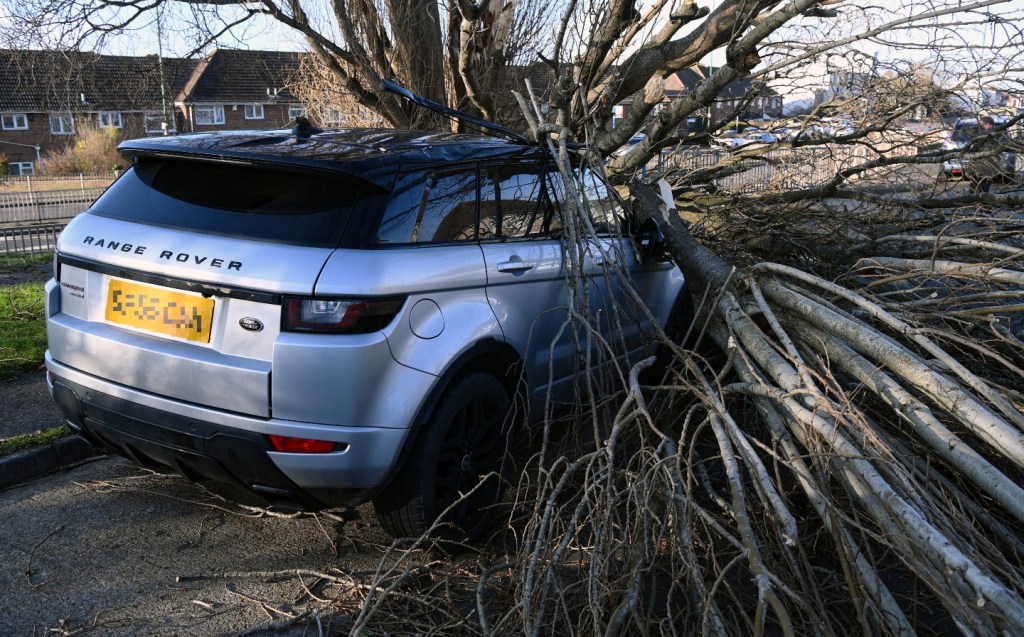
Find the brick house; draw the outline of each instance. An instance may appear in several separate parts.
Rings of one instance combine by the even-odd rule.
[[[712,123],[719,124],[728,119],[740,118],[745,120],[770,118],[777,119],[783,115],[783,101],[776,91],[768,87],[757,87],[750,79],[739,79],[731,82],[722,89],[712,104],[709,112],[705,109],[692,113],[691,120],[701,117],[709,117]],[[671,75],[664,79],[664,96],[663,105],[656,105],[652,115],[657,115],[661,107],[689,93],[706,80],[711,75],[711,68],[701,65],[696,65]],[[613,108],[613,120],[624,118],[629,111],[632,100],[627,99]]]
[[[217,49],[199,62],[190,76],[175,97],[180,132],[198,132],[220,130],[280,128],[304,112],[304,108],[289,90],[288,85],[295,81],[302,54],[290,52],[227,50]]]
[[[719,123],[726,119],[777,119],[783,116],[783,98],[770,87],[760,86],[748,79],[737,79],[726,85],[719,93],[712,105],[710,116],[712,122]],[[666,80],[666,95],[677,95],[689,93],[711,75],[711,68],[700,64],[677,72],[670,80]]]
[[[60,152],[75,141],[76,132],[87,126],[118,130],[123,138],[162,134],[163,103],[172,111],[174,86],[181,86],[195,67],[195,62],[181,59],[164,60],[165,92],[161,95],[160,66],[156,56],[135,57],[109,56],[80,52],[0,50],[0,153],[6,156],[10,172],[15,175],[35,173],[39,160],[51,152]]]
[[[146,136],[210,130],[280,128],[303,110],[286,87],[298,68],[300,54],[263,51],[216,50],[201,60],[163,58],[162,62],[154,55],[138,57],[100,55],[88,52],[0,50],[0,154],[6,157],[8,170],[12,175],[34,174],[38,168],[38,162],[50,153],[63,151],[76,140],[76,133],[88,126],[117,130],[122,139]]]

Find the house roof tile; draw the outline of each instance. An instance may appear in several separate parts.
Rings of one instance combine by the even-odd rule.
[[[683,92],[687,93],[695,89],[697,85],[709,78],[713,72],[713,67],[701,65],[696,65],[677,72],[676,76],[683,85]],[[751,89],[752,81],[748,79],[738,79],[732,81],[720,90],[718,94],[718,99],[733,99],[745,97]],[[763,95],[772,96],[777,95],[776,91],[766,86],[763,90]]]
[[[87,52],[72,51],[0,50],[0,111],[46,111],[147,110],[161,107],[160,63],[155,55],[139,57],[101,55]],[[163,58],[167,100],[172,99],[195,69],[197,61],[177,58]]]
[[[298,101],[285,86],[293,82],[298,71],[302,53],[290,52],[218,49],[199,62],[193,72],[192,76],[177,95],[177,100],[188,103],[241,103],[294,102]]]

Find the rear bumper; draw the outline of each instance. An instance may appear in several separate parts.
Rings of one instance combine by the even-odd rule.
[[[234,483],[258,494],[270,501],[315,509],[327,506],[353,506],[369,500],[387,479],[409,432],[403,429],[341,427],[253,417],[208,408],[139,391],[86,374],[55,361],[47,351],[46,359],[51,393],[69,425],[93,443],[103,445],[144,465],[167,465],[195,482],[210,479]],[[268,434],[337,442],[337,451],[324,454],[281,453],[271,450]]]
[[[942,163],[942,169],[945,174],[952,176],[959,177],[963,177],[963,165],[961,161],[957,160],[947,160]]]

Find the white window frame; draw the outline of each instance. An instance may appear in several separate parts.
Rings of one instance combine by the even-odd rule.
[[[223,125],[225,122],[225,114],[223,105],[205,105],[203,106],[194,106],[194,112],[195,124],[201,126]],[[201,114],[206,114],[210,116],[211,121],[201,121]]]
[[[27,130],[29,129],[27,113],[19,112],[2,113],[2,130]]]
[[[100,111],[98,114],[99,128],[111,128],[120,129],[123,127],[122,116],[121,112],[115,111]]]
[[[164,116],[162,112],[154,111],[145,111],[143,117],[144,131],[148,133],[163,134],[165,131],[161,125],[164,121]],[[173,113],[169,113],[168,117],[166,133],[176,133],[176,130]]]
[[[49,125],[50,133],[54,135],[70,135],[75,133],[74,114],[68,111],[62,112],[53,112],[49,113]]]
[[[293,105],[288,107],[288,117],[289,121],[295,120],[298,117],[307,117],[307,110],[304,106],[300,105]]]
[[[329,105],[325,105],[321,109],[323,125],[329,127],[338,127],[346,125],[350,118],[348,114],[344,113],[341,108]]]
[[[8,168],[9,166],[11,176],[18,176],[35,175],[34,162],[8,162]]]
[[[264,108],[262,104],[244,104],[244,118],[247,120],[260,120],[264,119]]]

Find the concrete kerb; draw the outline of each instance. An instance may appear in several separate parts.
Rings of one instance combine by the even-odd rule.
[[[69,435],[45,446],[35,447],[0,457],[0,489],[31,479],[52,471],[64,468],[87,458],[103,455],[104,452],[91,445],[84,439],[76,435]]]

